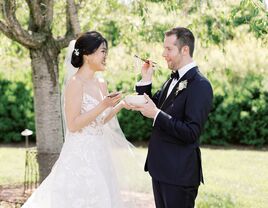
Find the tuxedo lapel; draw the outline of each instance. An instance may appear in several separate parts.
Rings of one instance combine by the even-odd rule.
[[[184,89],[180,91],[177,94],[176,92],[178,87],[180,83],[186,80],[187,80],[187,85],[189,85],[192,80],[197,72],[199,68],[195,67],[191,69],[176,83],[176,84],[167,98],[161,103],[160,108],[160,109],[164,109],[170,105],[175,98],[176,97],[181,93]]]
[[[168,97],[166,97],[166,98],[161,105],[161,107],[159,108],[163,109],[167,107],[169,105],[170,101],[172,101],[175,97],[176,88],[177,88],[180,82],[180,80],[179,80],[174,87]]]
[[[172,81],[172,79],[170,79],[166,81],[163,86],[161,92],[159,99],[158,106],[161,106],[165,100],[166,98],[167,92]]]

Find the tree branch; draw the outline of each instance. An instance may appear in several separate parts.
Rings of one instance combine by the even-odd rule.
[[[67,19],[67,28],[68,30],[70,25],[72,32],[73,30],[74,35],[75,35],[79,34],[81,30],[80,27],[79,21],[77,8],[75,3],[74,0],[67,0],[67,13],[66,11]],[[67,33],[68,33],[68,31],[67,29]]]
[[[54,1],[52,0],[47,0],[45,1],[46,3],[46,9],[45,16],[46,14],[45,22],[45,26],[48,31],[49,29],[50,31],[51,27],[53,20],[53,7]]]
[[[27,3],[30,10],[30,21],[29,28],[34,31],[46,31],[44,32],[50,31],[52,22],[53,22],[53,0],[38,0],[40,1],[34,0],[26,0]]]
[[[73,34],[68,34],[63,37],[60,37],[56,40],[57,44],[57,45],[59,49],[60,50],[68,46],[70,41],[76,38],[75,37]]]
[[[59,49],[62,49],[68,46],[69,42],[75,38],[79,35],[81,30],[80,27],[78,16],[77,6],[75,4],[74,0],[66,0],[67,3],[66,8],[66,33],[64,37],[61,37],[56,40]]]
[[[27,3],[30,11],[30,23],[29,27],[32,28],[34,24],[35,25],[41,27],[43,23],[43,18],[41,14],[42,14],[39,6],[37,2],[37,0],[26,0]]]
[[[13,34],[12,33],[6,24],[0,20],[0,31],[5,34],[5,35],[11,39],[13,39]]]
[[[5,1],[1,3],[1,8],[6,24],[1,21],[1,25],[0,30],[6,35],[13,40],[17,41],[18,42],[24,46],[28,48],[38,48],[42,43],[45,39],[45,37],[41,34],[30,32],[26,30],[24,30],[18,21],[15,14],[16,8],[16,4],[14,0],[3,0]]]

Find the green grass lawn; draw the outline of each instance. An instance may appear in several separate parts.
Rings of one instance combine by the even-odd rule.
[[[237,149],[218,149],[202,148],[203,165],[205,180],[205,184],[200,187],[198,199],[198,204],[200,208],[207,207],[224,207],[229,208],[233,207],[254,208],[263,208],[268,207],[268,151],[245,150]]]
[[[203,170],[205,178],[205,185],[200,186],[197,202],[197,208],[230,208],[234,207],[249,208],[263,208],[268,207],[268,150],[264,151],[235,149],[212,149],[208,147],[202,148],[203,164]],[[20,184],[23,182],[24,172],[25,149],[16,147],[0,147],[0,185],[7,185]],[[146,150],[144,149],[140,149],[145,155]]]
[[[24,175],[25,155],[25,150],[24,148],[12,147],[0,147],[0,185],[18,184],[22,184],[24,179]]]

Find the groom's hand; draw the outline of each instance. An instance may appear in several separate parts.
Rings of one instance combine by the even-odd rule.
[[[144,63],[141,70],[142,78],[142,80],[146,82],[149,81],[151,82],[153,74],[153,65],[152,61],[149,61],[149,63]]]
[[[132,110],[140,111],[143,116],[150,118],[154,118],[158,111],[158,109],[154,103],[147,94],[144,93],[144,97],[146,98],[147,102],[146,104],[132,107]]]

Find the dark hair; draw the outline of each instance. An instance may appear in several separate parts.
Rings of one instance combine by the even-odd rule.
[[[72,54],[71,64],[75,67],[77,68],[82,66],[83,64],[83,55],[87,55],[92,54],[99,48],[102,43],[105,43],[107,48],[108,48],[108,44],[106,39],[98,32],[94,31],[89,31],[91,32],[86,32],[80,35],[78,39],[76,41],[73,53]]]
[[[188,46],[190,51],[190,53],[189,51],[191,57],[193,56],[194,48],[195,39],[193,34],[189,29],[182,27],[178,27],[171,29],[172,30],[166,32],[165,35],[166,36],[176,35],[178,42],[178,46],[180,51],[183,46]]]

